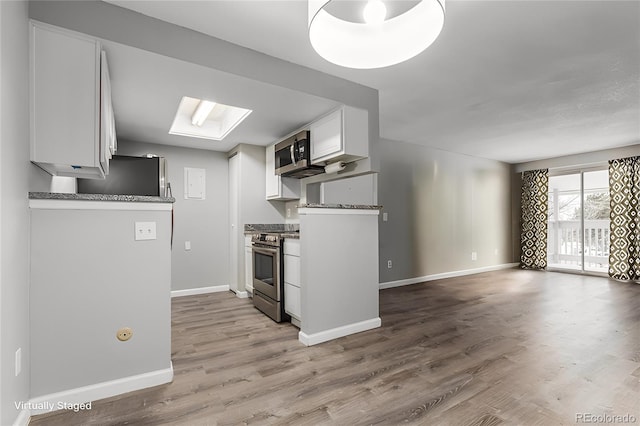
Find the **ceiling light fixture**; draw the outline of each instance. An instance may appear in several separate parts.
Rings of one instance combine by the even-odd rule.
[[[252,110],[220,103],[216,103],[186,96],[182,96],[174,120],[169,130],[169,134],[190,137],[214,140],[218,141],[222,140],[226,137],[246,118],[252,113]]]
[[[193,112],[191,123],[195,126],[201,127],[217,103],[209,101],[203,100],[199,102],[199,103],[194,113]]]
[[[445,0],[422,0],[404,12],[385,20],[387,13],[384,3],[380,0],[370,0],[363,9],[364,23],[342,19],[326,10],[330,4],[342,0],[308,0],[308,27],[311,44],[317,53],[330,62],[345,67],[359,69],[369,69],[386,67],[403,62],[419,54],[434,42],[443,28],[445,13]]]
[[[379,24],[385,21],[387,11],[386,7],[381,0],[369,0],[363,10],[363,15],[364,21],[368,24]]]

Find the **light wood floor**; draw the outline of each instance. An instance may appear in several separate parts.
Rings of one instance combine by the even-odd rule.
[[[382,327],[308,348],[297,342],[297,329],[287,324],[276,324],[253,308],[249,299],[238,299],[227,292],[173,299],[173,363],[175,374],[174,383],[95,402],[90,412],[47,414],[33,419],[31,425],[236,425],[240,424],[349,425],[412,423],[434,425],[546,425],[576,424],[576,414],[611,415],[633,415],[640,425],[640,285],[617,282],[602,278],[512,269],[385,290],[380,293]]]

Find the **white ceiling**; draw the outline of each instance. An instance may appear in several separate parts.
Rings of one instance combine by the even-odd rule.
[[[123,139],[227,152],[241,142],[265,146],[272,143],[338,106],[336,102],[280,87],[267,84],[117,43],[103,40],[102,45],[107,54],[111,76],[113,104],[118,138]],[[168,134],[183,95],[254,110],[251,114],[222,141],[217,141]]]
[[[640,1],[447,1],[445,28],[436,42],[419,56],[402,64],[378,70],[355,70],[338,67],[317,56],[308,42],[306,24],[307,16],[306,1],[128,1],[116,0],[111,3],[283,59],[378,89],[380,94],[380,131],[383,138],[404,141],[456,152],[514,163],[640,143]],[[279,117],[261,117],[277,109],[265,109],[248,118],[272,124],[273,134],[260,138],[261,127],[241,126],[232,133],[235,142],[244,131],[262,145],[267,138],[273,141]],[[304,112],[308,115],[329,108],[328,101],[298,93],[289,93],[291,97],[310,101]],[[167,70],[165,77],[184,90],[190,84],[177,68],[174,73]],[[119,121],[118,126],[134,137],[152,130]],[[245,93],[246,103],[263,103],[265,92]],[[115,104],[116,115],[130,117],[127,105]],[[162,105],[162,120],[176,105]],[[195,73],[217,73],[204,67]],[[306,117],[288,117],[291,124]],[[209,87],[210,92],[218,94],[221,87]],[[246,84],[261,85],[247,79]]]

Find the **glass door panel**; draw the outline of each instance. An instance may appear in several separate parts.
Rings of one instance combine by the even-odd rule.
[[[582,254],[583,248],[581,178],[581,173],[549,177],[549,191],[548,244],[547,254],[548,267],[578,270],[582,270]]]
[[[584,271],[602,272],[606,273],[608,270],[608,263],[610,235],[610,208],[608,174],[608,170],[598,170],[600,171],[583,172],[583,200],[584,234]]]

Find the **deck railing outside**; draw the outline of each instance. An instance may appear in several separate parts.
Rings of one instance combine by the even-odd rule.
[[[585,270],[607,272],[608,268],[610,233],[610,220],[584,220],[584,239],[581,230],[581,220],[561,220],[548,222],[548,266],[573,269],[581,269],[583,246],[584,254]]]

